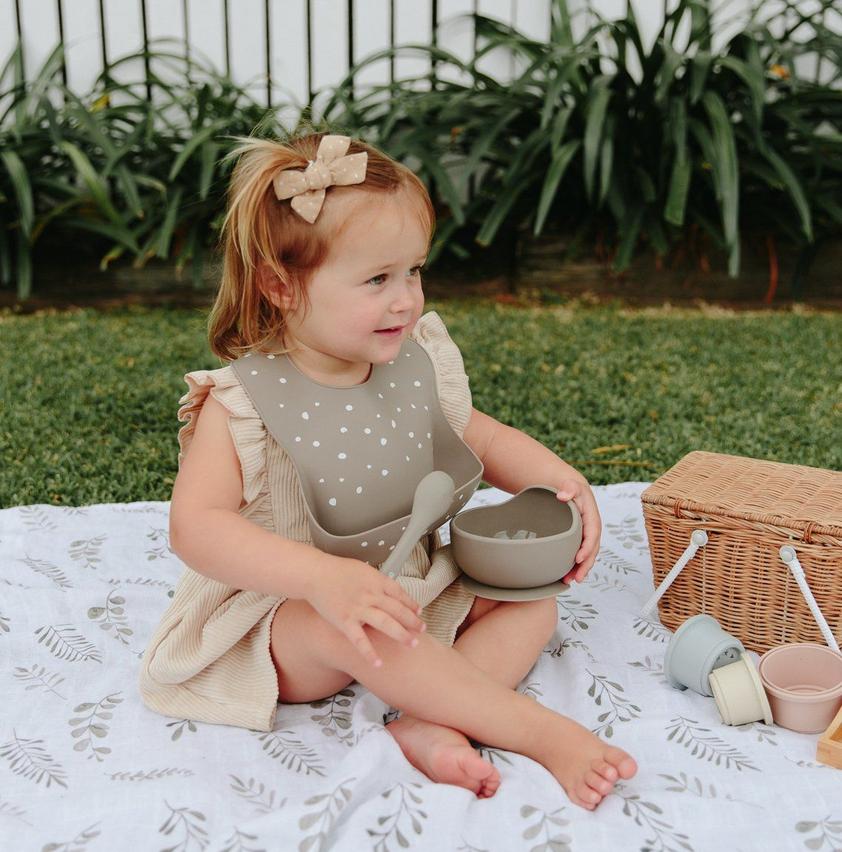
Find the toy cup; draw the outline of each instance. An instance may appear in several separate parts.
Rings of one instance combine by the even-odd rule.
[[[758,673],[752,661],[746,653],[742,653],[738,661],[715,669],[710,673],[709,680],[712,691],[723,722],[728,725],[741,725],[762,719],[767,724],[772,724],[773,716],[769,701]]]
[[[670,685],[681,690],[689,688],[698,693],[709,697],[713,695],[709,680],[711,671],[738,661],[745,649],[740,641],[723,630],[716,619],[708,615],[703,614],[692,617],[684,622],[674,634],[669,644],[664,661],[664,670]]]
[[[825,730],[842,704],[842,653],[816,643],[792,643],[770,649],[760,658],[759,673],[769,699],[775,724],[802,733],[818,733]]]

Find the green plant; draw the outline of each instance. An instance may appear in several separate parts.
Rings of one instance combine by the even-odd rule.
[[[0,74],[0,101],[12,99],[0,118],[0,279],[5,286],[13,279],[12,240],[16,243],[17,293],[22,300],[31,292],[33,247],[46,228],[64,231],[84,230],[96,235],[101,246],[101,269],[128,252],[135,267],[142,267],[151,258],[174,258],[178,273],[191,262],[195,287],[200,284],[203,255],[215,243],[224,207],[224,194],[231,165],[220,161],[231,136],[281,132],[274,112],[257,104],[247,92],[204,62],[161,49],[127,55],[114,62],[97,80],[91,93],[82,99],[62,85],[58,77],[63,48],[57,46],[32,82],[22,81],[19,45]],[[145,57],[170,67],[177,82],[165,81],[152,69],[145,80],[116,82],[113,75],[123,67]],[[152,103],[146,99],[147,78],[155,93]],[[14,77],[11,87],[2,91],[9,73]]]
[[[682,0],[667,16],[650,50],[646,49],[632,5],[619,20],[609,21],[595,14],[583,37],[575,39],[566,0],[554,0],[550,41],[538,42],[491,18],[474,15],[478,52],[468,63],[437,47],[408,45],[370,55],[353,69],[328,100],[324,116],[370,138],[400,158],[413,160],[434,186],[444,214],[435,252],[448,248],[465,255],[464,234],[486,247],[503,228],[540,234],[548,223],[576,232],[576,243],[595,228],[613,231],[616,270],[626,269],[638,244],[646,241],[661,256],[692,226],[703,229],[728,255],[729,274],[738,275],[740,229],[750,225],[797,242],[809,254],[819,237],[839,232],[842,225],[842,93],[838,88],[842,38],[822,23],[833,0],[821,0],[818,11],[802,14],[793,0],[762,20],[760,3],[740,31],[718,50],[711,48],[715,22],[706,1]],[[352,94],[353,77],[367,65],[406,50],[428,55],[438,68],[445,64],[467,76],[467,83],[418,76]],[[500,82],[477,68],[485,54],[499,47],[509,51],[525,66],[511,82]],[[810,53],[819,54],[830,79],[805,79],[795,60]],[[795,39],[800,27],[810,24],[816,35],[802,43]],[[780,38],[771,30],[795,16]],[[686,46],[679,34],[689,24]]]

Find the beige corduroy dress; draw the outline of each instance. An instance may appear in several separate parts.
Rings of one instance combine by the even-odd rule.
[[[139,679],[140,693],[147,707],[166,716],[239,726],[262,731],[272,731],[278,696],[277,676],[270,652],[270,628],[275,613],[286,598],[236,589],[185,567],[172,600],[144,653]],[[190,391],[179,400],[178,420],[187,423],[178,432],[180,466],[191,442],[198,414],[209,392],[230,412],[229,427],[241,465],[244,492],[240,515],[288,539],[312,544],[304,499],[294,467],[286,453],[267,430],[233,370],[228,366],[213,370],[199,370],[184,375]],[[422,614],[431,637],[452,646],[457,628],[466,618],[475,597],[457,580],[460,572],[437,532],[416,543],[397,580],[413,599],[424,606]],[[462,357],[437,312],[424,313],[409,336],[428,352],[434,367],[441,410],[457,434],[462,437],[472,412],[472,399]]]

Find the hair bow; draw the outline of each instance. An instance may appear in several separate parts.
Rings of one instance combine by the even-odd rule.
[[[349,185],[364,182],[367,164],[367,152],[346,155],[351,139],[342,135],[325,135],[320,142],[315,160],[311,160],[305,170],[287,169],[278,173],[273,180],[276,197],[280,200],[291,198],[292,209],[309,223],[314,223],[323,206],[326,188],[335,185]]]

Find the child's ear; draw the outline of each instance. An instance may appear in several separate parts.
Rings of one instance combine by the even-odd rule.
[[[294,310],[295,296],[293,287],[284,275],[280,275],[263,261],[258,267],[257,276],[258,284],[262,293],[273,304],[285,311]]]

